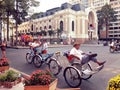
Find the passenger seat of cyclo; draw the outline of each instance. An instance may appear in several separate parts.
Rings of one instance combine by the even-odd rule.
[[[70,63],[74,63],[73,62],[74,57],[71,55],[70,54],[70,50],[65,52],[64,53],[64,57],[65,55],[67,59]]]
[[[46,41],[47,40],[43,40],[42,44],[41,48],[42,46],[42,51],[41,49],[42,54],[47,54],[48,45]]]

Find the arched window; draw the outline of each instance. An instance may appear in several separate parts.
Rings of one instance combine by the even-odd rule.
[[[74,31],[74,21],[72,21],[72,31]]]
[[[63,21],[60,21],[60,30],[63,31]]]
[[[33,31],[33,23],[31,26],[31,31]]]
[[[52,27],[53,26],[49,25],[49,29],[52,29]]]

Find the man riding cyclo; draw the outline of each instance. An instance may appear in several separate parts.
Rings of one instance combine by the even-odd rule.
[[[42,40],[42,42],[39,41],[41,40],[35,39],[33,43],[29,44],[29,45],[31,49],[32,54],[33,53],[44,54],[44,57],[47,53],[47,50],[48,46],[46,40]]]
[[[87,54],[82,51],[78,48],[80,48],[80,43],[79,42],[75,42],[72,49],[71,48],[69,55],[70,53],[70,56],[77,59],[78,62],[78,59],[81,65],[82,63],[82,65],[89,62],[90,61],[92,61],[98,64],[99,66],[104,65],[104,63],[107,61],[99,62],[96,58],[97,54]]]
[[[119,40],[114,40],[116,41],[111,41],[110,43],[110,47],[115,50],[116,50],[116,51],[120,49],[120,44]]]

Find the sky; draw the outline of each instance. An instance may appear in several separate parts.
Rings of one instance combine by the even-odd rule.
[[[34,12],[45,12],[47,10],[52,8],[61,6],[61,4],[62,4],[68,1],[69,0],[38,0],[36,1],[40,1],[40,6],[34,9]]]

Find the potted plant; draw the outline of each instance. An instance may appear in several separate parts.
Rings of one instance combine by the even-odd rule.
[[[51,73],[49,70],[44,70],[46,71],[40,70],[36,70],[38,71],[33,72],[31,76],[27,79],[24,81],[25,87],[24,85],[24,90],[55,90],[56,88],[57,83],[57,79],[55,79],[55,78]]]
[[[105,90],[120,90],[120,75],[118,75],[114,77],[109,80],[107,89]]]
[[[0,85],[5,87],[8,88],[12,88],[12,87],[20,82],[21,82],[21,78],[19,73],[12,70],[9,70],[4,73],[1,73],[0,76]]]
[[[0,72],[3,71],[10,69],[9,68],[9,62],[7,58],[4,58],[0,59]]]

